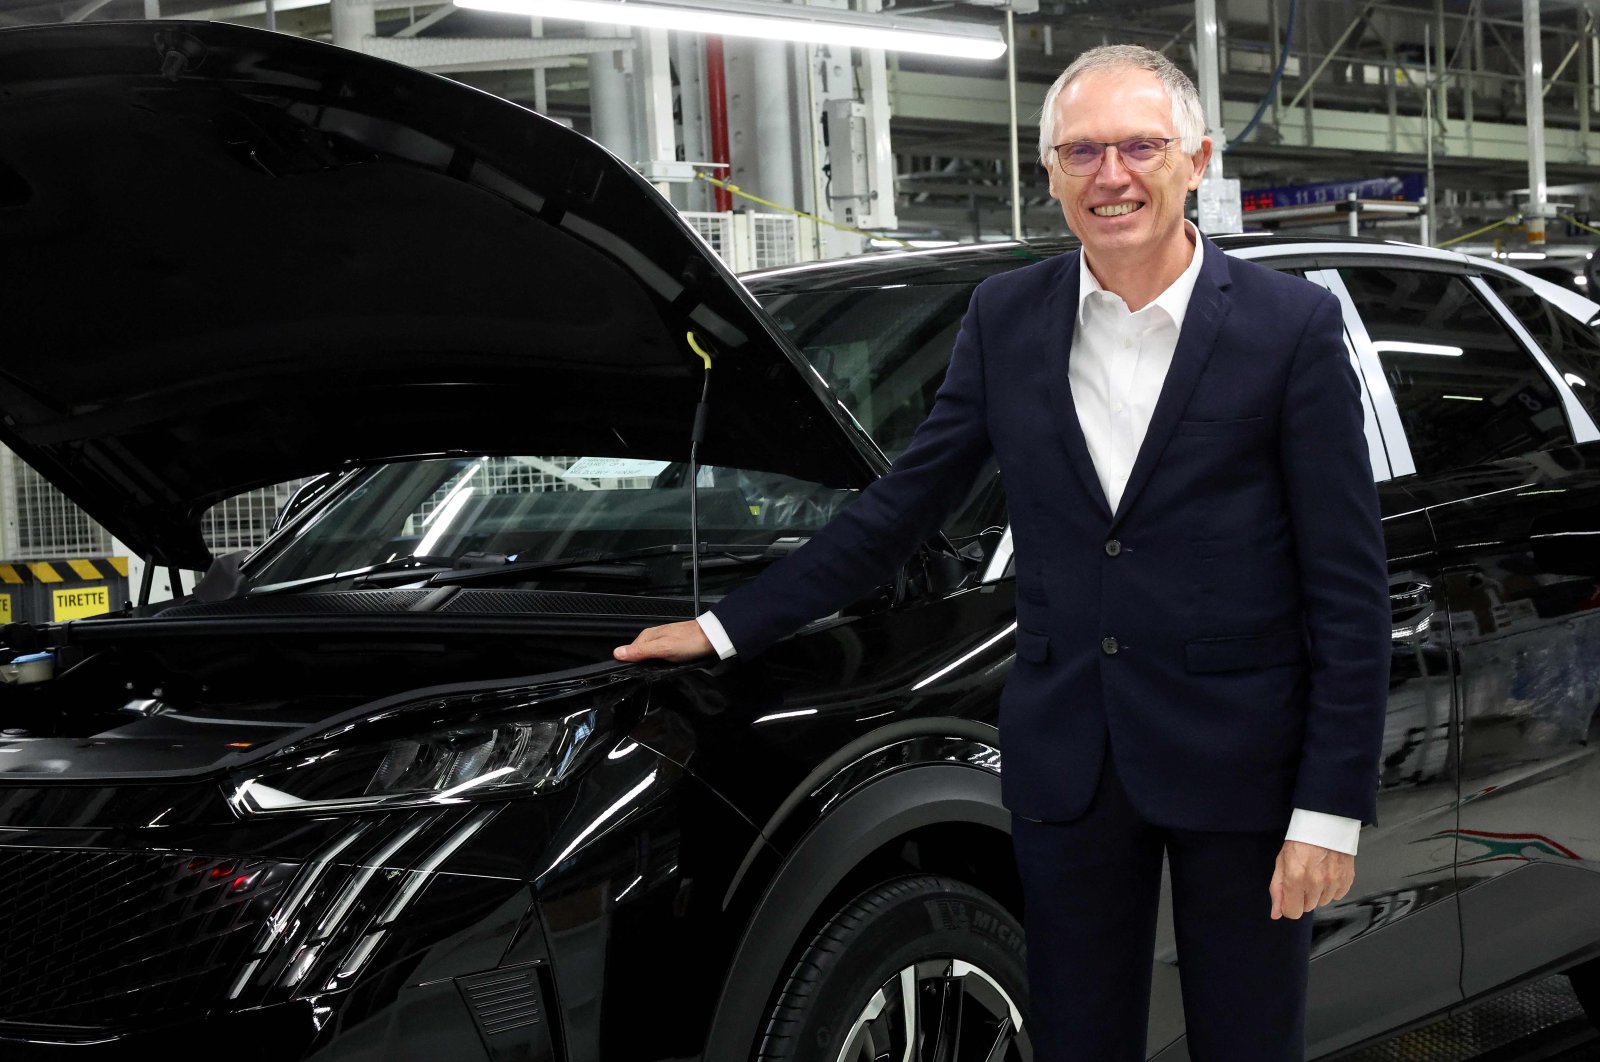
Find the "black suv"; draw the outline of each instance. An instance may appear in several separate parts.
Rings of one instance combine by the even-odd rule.
[[[5,337],[0,436],[155,566],[208,569],[193,593],[93,620],[5,629],[0,671],[0,1055],[93,1058],[216,1044],[245,1059],[1017,1062],[1030,1057],[1019,894],[999,791],[998,694],[1013,653],[1011,545],[996,471],[980,474],[946,528],[878,592],[751,659],[687,667],[614,665],[609,650],[647,624],[682,618],[794,549],[887,467],[927,412],[973,286],[1069,246],[1013,244],[858,259],[734,280],[639,177],[588,140],[517,107],[441,79],[312,42],[221,25],[121,23],[0,31],[0,247]],[[1364,831],[1356,890],[1317,917],[1310,1039],[1320,1056],[1566,966],[1593,1013],[1600,951],[1600,478],[1594,469],[1600,353],[1593,302],[1487,263],[1404,245],[1231,238],[1224,247],[1331,288],[1345,305],[1392,555],[1394,654],[1378,826]],[[207,506],[255,486],[308,476],[270,539],[249,557],[211,558],[198,531]],[[1149,1042],[1160,1059],[1185,1057],[1174,952],[1163,932]]]

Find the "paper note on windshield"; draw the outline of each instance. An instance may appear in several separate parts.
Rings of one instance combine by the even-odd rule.
[[[567,475],[590,479],[633,478],[638,477],[655,477],[671,463],[667,461],[585,456],[580,458],[567,469]]]

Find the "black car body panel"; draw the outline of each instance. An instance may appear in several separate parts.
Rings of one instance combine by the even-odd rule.
[[[48,681],[0,687],[0,899],[13,918],[0,943],[0,1052],[6,1059],[142,1057],[177,1043],[223,1043],[241,1059],[739,1062],[755,1053],[797,958],[836,912],[885,882],[943,878],[981,890],[1012,918],[974,923],[961,908],[929,904],[929,931],[969,933],[1016,957],[1021,902],[998,785],[1005,734],[996,706],[1016,645],[1004,498],[990,468],[945,531],[877,592],[748,660],[622,668],[608,651],[646,625],[693,615],[683,554],[690,483],[725,541],[700,560],[708,601],[818,526],[900,448],[935,389],[968,293],[984,277],[1071,248],[1065,240],[865,258],[764,273],[741,289],[633,172],[571,131],[455,84],[313,43],[225,26],[160,23],[0,31],[0,261],[35,272],[2,294],[8,330],[0,435],[133,544],[163,564],[203,560],[196,519],[208,501],[259,482],[329,471],[286,507],[268,544],[185,600],[45,629],[8,627],[5,659],[43,649],[57,666]],[[1392,392],[1455,362],[1384,362],[1352,301],[1347,336],[1364,381],[1396,623],[1377,825],[1363,832],[1356,890],[1316,916],[1310,1053],[1323,1058],[1535,975],[1600,955],[1599,677],[1596,428],[1577,400],[1584,351],[1562,350],[1561,408],[1492,402],[1501,453],[1433,470]],[[1460,277],[1511,276],[1458,256],[1371,242],[1233,236],[1220,244],[1343,293],[1339,270],[1372,263]],[[1148,1047],[1164,1061],[1186,1057],[1172,931],[1160,928]],[[516,454],[579,454],[630,461],[638,498],[551,494],[570,470]],[[696,479],[682,466],[704,370],[686,332],[714,349],[710,418]],[[1532,284],[1528,295],[1583,340],[1594,305]],[[71,313],[73,268],[107,293],[98,314]],[[415,495],[371,542],[357,541],[407,478]],[[947,1000],[963,975],[947,964],[915,985]],[[1006,1060],[1030,1058],[1025,1020],[999,1043]],[[993,991],[1025,1019],[1025,985],[995,980]],[[926,1050],[969,1062],[933,1034]]]

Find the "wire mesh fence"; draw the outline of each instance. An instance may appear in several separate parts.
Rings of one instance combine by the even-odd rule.
[[[241,550],[254,550],[267,537],[281,508],[308,479],[300,478],[246,492],[224,500],[211,507],[202,517],[202,534],[210,551],[217,556]]]
[[[61,557],[106,556],[112,549],[112,536],[52,484],[8,449],[0,448],[0,485],[3,489],[3,533],[0,537],[6,560],[21,561]]]

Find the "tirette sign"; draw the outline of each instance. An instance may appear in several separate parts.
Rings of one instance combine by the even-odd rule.
[[[111,610],[109,587],[102,585],[52,590],[53,610],[53,620],[57,622],[86,618],[107,613]]]
[[[84,558],[60,558],[20,561],[0,561],[0,622],[20,622],[39,623],[62,622],[104,615],[123,605],[127,598],[128,557],[120,556]]]

